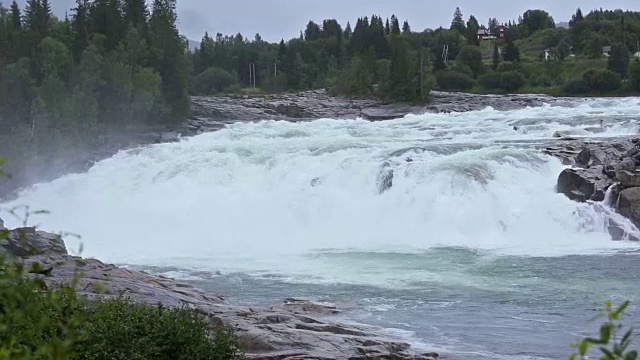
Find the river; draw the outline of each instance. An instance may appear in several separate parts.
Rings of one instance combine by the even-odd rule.
[[[453,359],[564,359],[572,352],[568,345],[584,334],[596,333],[597,323],[589,321],[606,300],[640,300],[640,243],[611,241],[606,229],[609,213],[600,205],[574,203],[555,191],[557,177],[565,166],[540,152],[540,145],[551,140],[556,130],[579,136],[606,137],[636,134],[640,131],[640,98],[622,99],[578,99],[536,108],[500,112],[490,109],[466,113],[411,115],[392,121],[339,120],[327,119],[299,123],[268,121],[233,124],[219,131],[188,138],[178,143],[160,144],[122,152],[93,166],[87,173],[69,175],[22,192],[18,199],[2,206],[3,210],[27,203],[32,210],[47,209],[50,214],[34,216],[29,220],[47,230],[73,232],[83,238],[65,237],[70,250],[82,247],[82,255],[145,269],[195,283],[204,288],[229,295],[235,302],[264,306],[296,296],[331,302],[346,310],[340,319],[374,326],[425,349],[438,351]],[[599,125],[603,119],[608,130],[598,135],[583,129]],[[392,187],[385,189],[381,184],[393,169]],[[629,321],[637,323],[639,311],[631,307]],[[8,225],[19,225],[18,220],[3,215]]]

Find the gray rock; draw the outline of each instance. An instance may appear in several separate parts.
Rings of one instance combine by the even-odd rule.
[[[636,226],[640,227],[640,187],[636,187],[632,188],[626,189],[620,193],[617,204],[617,211],[622,215],[630,219]]]
[[[0,240],[0,248],[16,256],[21,257],[36,255],[56,255],[67,254],[67,250],[61,237],[57,235],[35,230],[34,228],[21,228],[19,229],[11,230],[3,240]]]
[[[624,170],[620,170],[615,172],[617,179],[621,186],[625,188],[640,187],[640,173],[634,171]]]
[[[362,114],[365,119],[372,120],[389,120],[401,118],[410,113],[410,109],[394,108],[368,108],[362,110]]]
[[[575,165],[577,166],[584,167],[589,167],[589,164],[591,160],[591,152],[589,148],[588,147],[584,147],[578,154],[576,157],[575,161]]]
[[[564,194],[572,200],[583,202],[588,200],[599,201],[603,201],[606,190],[612,183],[609,178],[605,178],[601,167],[590,169],[582,169],[576,168],[563,170],[558,178],[557,187],[557,191]]]
[[[0,219],[0,230],[6,229],[4,226],[4,221],[1,217]]]

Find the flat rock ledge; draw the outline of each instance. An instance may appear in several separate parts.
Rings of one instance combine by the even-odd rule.
[[[572,165],[560,173],[557,184],[557,191],[566,195],[569,199],[580,202],[604,202],[631,221],[636,227],[640,228],[640,170],[638,166],[640,162],[640,150],[635,150],[636,143],[640,144],[640,137],[622,137],[613,139],[595,140],[579,140],[570,138],[560,139],[555,145],[544,148],[544,153],[557,157],[566,165]],[[609,232],[614,240],[629,240],[640,241],[638,237],[624,231],[622,226],[611,219],[609,226]]]
[[[0,250],[12,254],[29,268],[34,263],[40,263],[42,271],[30,276],[42,276],[48,288],[69,284],[78,273],[82,276],[76,288],[79,293],[91,300],[124,296],[136,302],[151,305],[161,304],[168,307],[189,306],[205,316],[213,328],[228,325],[236,329],[240,344],[247,359],[364,359],[433,360],[439,358],[437,353],[420,354],[411,349],[409,344],[386,337],[357,326],[347,326],[331,321],[330,317],[340,312],[335,307],[307,300],[287,299],[281,304],[268,309],[256,309],[231,304],[221,295],[207,293],[192,286],[168,278],[153,276],[147,273],[105,264],[95,259],[87,259],[69,255],[61,236],[40,231],[34,228],[8,229],[8,236],[0,242]],[[0,230],[6,230],[3,222],[0,218]]]
[[[542,95],[482,95],[431,91],[431,103],[423,105],[413,105],[379,100],[333,96],[326,90],[313,90],[296,93],[261,95],[197,96],[191,98],[191,106],[192,116],[187,125],[190,134],[219,130],[228,124],[239,122],[248,122],[264,120],[281,120],[295,122],[326,118],[339,119],[352,119],[359,118],[374,121],[397,119],[409,114],[440,113],[462,112],[480,110],[491,107],[497,110],[512,110],[552,103],[560,99]]]

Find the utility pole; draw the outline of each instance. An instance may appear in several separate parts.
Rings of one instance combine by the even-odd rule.
[[[424,99],[423,94],[423,69],[424,71],[423,62],[423,50],[421,47],[420,52],[420,97],[421,101]]]

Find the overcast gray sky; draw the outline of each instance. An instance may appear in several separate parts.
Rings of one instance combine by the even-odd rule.
[[[319,22],[327,18],[336,18],[344,25],[348,20],[353,24],[358,17],[367,15],[376,14],[386,17],[394,13],[402,20],[407,19],[413,30],[420,30],[442,26],[449,26],[455,6],[460,7],[466,19],[471,14],[475,15],[481,23],[487,23],[490,17],[496,17],[500,21],[514,20],[527,9],[537,8],[549,11],[557,22],[568,21],[576,8],[581,7],[584,13],[591,9],[603,7],[609,9],[619,8],[640,11],[640,0],[514,0],[492,1],[464,0],[451,1],[433,0],[178,0],[179,27],[182,33],[193,40],[200,40],[206,30],[211,34],[219,32],[226,34],[234,34],[240,32],[251,40],[257,32],[266,40],[277,41],[297,36],[309,20]],[[75,0],[52,0],[54,11],[60,14],[73,6]]]

